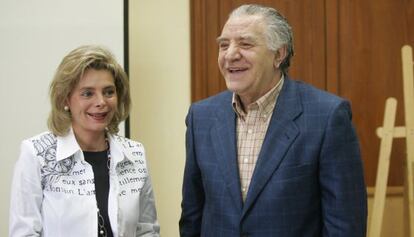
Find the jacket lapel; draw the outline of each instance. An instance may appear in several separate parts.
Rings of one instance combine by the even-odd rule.
[[[219,107],[216,111],[216,117],[217,119],[211,132],[211,136],[213,140],[213,148],[217,155],[216,156],[219,167],[223,175],[225,183],[231,194],[239,211],[242,207],[242,203],[238,170],[237,152],[236,145],[236,140],[235,113],[231,106],[231,99],[224,101],[225,106]]]
[[[280,94],[269,125],[256,165],[245,202],[243,209],[242,217],[244,216],[266,184],[272,175],[276,171],[290,146],[299,134],[299,131],[294,121],[294,120],[302,111],[302,107],[300,101],[300,96],[296,89],[295,84],[286,77],[283,88]]]

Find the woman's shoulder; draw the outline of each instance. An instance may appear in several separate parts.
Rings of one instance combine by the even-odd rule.
[[[131,161],[134,161],[135,164],[145,165],[146,161],[145,154],[145,150],[143,144],[137,141],[118,135],[111,135],[111,142],[114,142],[117,150],[124,154],[126,158]]]
[[[47,139],[52,139],[56,140],[56,136],[51,132],[49,131],[46,131],[39,133],[26,138],[24,140],[30,141],[30,140]]]
[[[44,148],[48,147],[55,146],[57,142],[57,137],[53,133],[49,131],[44,131],[46,132],[43,132],[27,138],[22,141],[22,146],[31,146],[35,148],[35,149],[39,148],[39,146]]]
[[[111,135],[115,142],[122,145],[127,146],[131,145],[141,147],[143,147],[143,144],[135,140],[130,139],[120,135],[114,134]]]
[[[52,133],[47,131],[33,136],[25,139],[21,142],[20,151],[20,160],[24,160],[23,164],[24,163],[30,161],[30,162],[39,161],[42,165],[46,159],[54,159],[56,153],[57,137]]]
[[[139,142],[126,137],[114,134],[110,136],[112,137],[112,139],[115,143],[121,150],[126,151],[132,154],[142,154],[139,156],[143,156],[144,154],[144,149],[145,151],[143,144]]]

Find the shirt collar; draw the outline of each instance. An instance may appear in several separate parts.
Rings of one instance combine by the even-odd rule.
[[[77,141],[72,128],[70,128],[69,132],[64,136],[57,136],[56,160],[59,161],[67,158],[77,153],[82,151]],[[107,133],[108,138],[110,146],[111,157],[115,163],[121,162],[125,158],[131,161],[133,157],[134,157],[129,149],[123,149],[123,147],[121,139],[116,139],[120,136],[117,136]]]
[[[82,150],[77,142],[72,128],[70,128],[69,132],[64,136],[57,136],[57,137],[56,160],[59,161],[67,158],[75,154],[77,152]]]
[[[284,75],[282,74],[281,78],[277,84],[269,91],[267,93],[251,104],[248,107],[246,113],[242,108],[242,106],[240,98],[236,93],[233,93],[232,103],[233,109],[238,117],[242,119],[244,119],[247,114],[248,110],[257,106],[259,110],[259,113],[262,114],[266,115],[272,111],[275,105],[276,100],[278,96],[283,85],[284,79]]]
[[[110,146],[111,158],[114,160],[115,164],[127,159],[132,162],[133,160],[134,155],[131,153],[134,152],[130,149],[127,149],[128,145],[129,144],[126,144],[127,139],[123,137],[117,135],[109,134],[108,132],[108,137]]]

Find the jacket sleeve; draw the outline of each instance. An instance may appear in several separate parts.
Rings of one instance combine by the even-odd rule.
[[[11,190],[11,197],[9,221],[9,237],[34,236],[41,236],[42,228],[42,220],[41,209],[43,197],[43,193],[41,183],[40,162],[36,159],[33,147],[28,141],[23,141],[21,145],[21,149],[19,158],[15,166]]]
[[[364,181],[363,168],[357,136],[351,121],[352,116],[350,107],[348,102],[343,101],[331,110],[326,129],[321,151],[319,178],[321,187],[323,224],[323,237],[334,236],[343,237],[347,236],[362,237],[366,237],[367,205],[367,198],[366,189]]]
[[[157,219],[157,214],[156,210],[154,194],[152,184],[149,173],[148,173],[143,187],[141,191],[140,203],[139,222],[137,227],[136,236],[144,237],[160,237],[160,226]]]
[[[204,206],[204,190],[203,188],[201,172],[197,164],[194,139],[193,111],[192,106],[186,118],[187,131],[186,132],[186,160],[182,192],[182,201],[181,205],[182,209],[181,217],[179,222],[180,236],[183,237],[199,237],[201,233],[202,214]]]

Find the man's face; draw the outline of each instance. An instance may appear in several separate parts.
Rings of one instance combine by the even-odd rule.
[[[252,103],[263,95],[273,87],[277,83],[279,79],[278,75],[279,71],[274,67],[276,58],[276,53],[268,49],[265,36],[265,26],[261,17],[257,16],[243,16],[230,18],[226,23],[222,31],[221,36],[217,39],[219,47],[218,65],[222,74],[225,79],[227,88],[231,91],[239,95],[243,102],[247,102]]]

